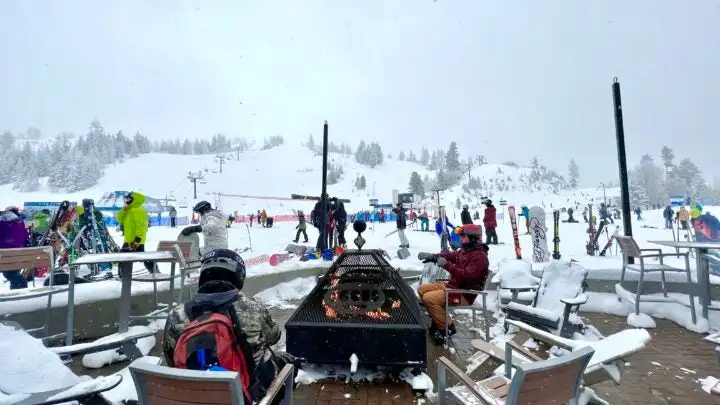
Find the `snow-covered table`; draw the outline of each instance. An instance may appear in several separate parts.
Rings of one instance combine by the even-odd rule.
[[[648,243],[651,243],[674,248],[695,249],[696,269],[698,282],[700,289],[699,299],[702,306],[702,314],[705,319],[708,319],[708,315],[711,304],[711,290],[709,264],[706,256],[709,249],[720,249],[720,242],[672,241],[655,241],[649,240]]]
[[[153,252],[134,252],[124,253],[90,254],[79,258],[71,264],[68,293],[66,346],[72,345],[74,329],[74,277],[77,267],[81,265],[89,265],[109,263],[117,263],[120,267],[138,262],[150,261],[157,262],[175,262],[179,260],[169,251],[157,251]],[[132,270],[122,272],[121,282],[122,282],[119,307],[118,333],[124,333],[128,331],[130,316],[131,294],[131,284]],[[175,266],[171,266],[170,285],[171,295],[174,290],[174,272]]]

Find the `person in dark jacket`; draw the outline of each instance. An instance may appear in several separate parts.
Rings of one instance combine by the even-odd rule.
[[[670,205],[669,205],[667,206],[666,206],[663,212],[663,216],[665,220],[665,228],[668,229],[672,229],[673,225],[674,213]]]
[[[485,202],[486,207],[484,213],[483,223],[485,227],[486,239],[486,244],[493,244],[498,245],[498,240],[496,230],[497,225],[496,214],[496,209],[492,203],[492,201],[488,199]]]
[[[324,194],[321,198],[315,205],[313,210],[311,213],[311,219],[313,226],[317,228],[319,232],[319,235],[317,240],[316,247],[319,250],[330,247],[331,243],[328,243],[328,238],[332,239],[332,234],[328,235],[323,235],[322,228],[323,224],[325,225],[326,233],[329,225],[330,219],[329,213],[331,209],[331,204],[327,194]],[[323,199],[325,202],[325,212],[322,211]]]
[[[418,254],[418,259],[426,263],[433,263],[450,273],[450,280],[446,283],[433,283],[421,284],[418,288],[418,294],[425,305],[433,321],[430,330],[437,344],[444,341],[445,328],[447,320],[445,314],[445,288],[480,290],[484,290],[489,271],[489,264],[487,246],[482,244],[482,229],[479,225],[470,224],[457,228],[456,232],[461,238],[461,249],[453,252],[435,254],[423,252]],[[477,297],[473,294],[467,294],[453,293],[448,296],[449,305],[471,305]],[[452,323],[447,327],[451,335],[455,333],[456,329]]]
[[[347,225],[347,213],[344,206],[344,203],[335,197],[333,197],[332,202],[334,210],[333,215],[336,227],[338,238],[338,244],[345,249],[346,245],[345,235],[344,235]]]
[[[22,248],[26,246],[30,236],[22,218],[15,210],[5,210],[0,212],[0,249]],[[7,270],[0,272],[10,282],[10,289],[20,289],[28,287],[27,279],[21,274],[21,269],[15,270]]]
[[[461,221],[463,225],[469,224],[473,223],[469,209],[468,205],[463,205],[461,213]]]
[[[397,232],[401,243],[399,247],[402,248],[410,248],[409,242],[406,236],[404,231],[407,226],[407,215],[406,210],[403,206],[401,202],[398,202],[395,207],[392,211],[396,214],[396,222]]]

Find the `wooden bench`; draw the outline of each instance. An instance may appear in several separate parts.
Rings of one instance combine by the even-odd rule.
[[[129,369],[137,391],[138,403],[144,405],[184,405],[193,404],[220,405],[243,405],[247,403],[243,393],[242,384],[238,373],[226,371],[202,371],[179,369],[156,365],[136,362],[130,365]],[[259,405],[269,405],[280,393],[284,387],[284,396],[281,405],[290,405],[292,401],[292,395],[294,371],[293,365],[288,364],[281,370],[272,383],[265,398],[259,401]]]
[[[29,299],[47,296],[46,317],[45,324],[41,327],[26,330],[30,333],[44,331],[45,338],[53,338],[63,335],[52,336],[48,336],[52,302],[52,295],[68,291],[69,287],[53,285],[54,275],[54,262],[53,251],[51,247],[32,247],[29,248],[0,249],[0,272],[47,267],[47,272],[50,282],[50,286],[28,289],[14,290],[0,294],[0,303],[5,302]]]

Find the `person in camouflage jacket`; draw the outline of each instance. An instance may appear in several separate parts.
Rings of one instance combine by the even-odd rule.
[[[176,344],[178,340],[190,321],[186,309],[196,302],[218,299],[220,295],[211,291],[216,281],[226,281],[232,283],[237,289],[239,297],[233,304],[242,331],[246,334],[248,342],[253,352],[254,364],[257,366],[269,360],[272,356],[271,346],[276,344],[280,340],[281,331],[278,325],[272,318],[268,310],[263,303],[256,299],[247,296],[241,292],[244,283],[245,275],[244,262],[242,270],[236,272],[221,268],[212,268],[205,262],[199,278],[199,289],[196,295],[190,302],[176,306],[170,313],[165,327],[162,345],[163,355],[166,365],[174,367],[173,356]]]

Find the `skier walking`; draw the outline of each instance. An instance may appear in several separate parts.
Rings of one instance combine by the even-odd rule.
[[[405,230],[407,225],[407,215],[406,211],[401,202],[398,202],[395,208],[393,208],[393,211],[396,215],[396,222],[397,232],[401,243],[399,247],[402,248],[410,248],[409,242],[405,234]]]
[[[321,250],[331,247],[327,242],[328,238],[332,239],[332,234],[328,235],[323,235],[322,227],[324,223],[326,233],[329,226],[330,218],[329,213],[331,209],[330,202],[327,193],[322,196],[315,205],[313,210],[311,213],[311,221],[314,227],[318,228],[319,234],[316,244],[316,249]],[[323,203],[323,199],[325,203],[325,212],[322,211]]]
[[[200,201],[193,208],[193,212],[199,213],[200,219],[200,224],[187,227],[180,231],[182,235],[187,236],[193,233],[202,233],[204,242],[204,246],[200,250],[201,256],[214,249],[228,249],[228,233],[225,224],[225,215],[218,210],[213,209],[210,203],[206,201]]]
[[[298,224],[295,229],[297,230],[295,238],[292,242],[298,243],[301,233],[304,237],[304,243],[308,243],[308,236],[306,230],[307,225],[305,216],[303,211],[301,210],[297,211]]]
[[[588,215],[589,213],[588,207],[585,207],[582,214],[583,216],[584,222],[586,223],[590,222],[589,221]]]
[[[462,208],[461,215],[461,221],[463,225],[471,224],[473,223],[470,212],[469,211],[469,207],[466,203]]]
[[[177,211],[176,210],[174,206],[171,206],[168,214],[170,219],[170,224],[171,228],[175,228],[176,226]]]
[[[423,210],[419,217],[420,221],[421,229],[421,231],[425,232],[429,231],[429,217],[427,211]]]
[[[484,213],[483,223],[485,227],[486,239],[486,244],[493,244],[498,245],[498,240],[496,230],[497,225],[496,214],[496,209],[492,203],[492,201],[488,199],[485,202],[486,207]]]
[[[268,216],[266,210],[264,209],[260,212],[261,224],[264,227],[266,227],[267,219]]]
[[[635,211],[634,212],[636,215],[636,219],[639,220],[637,221],[642,220],[641,214],[642,214],[640,207],[636,207]]]

